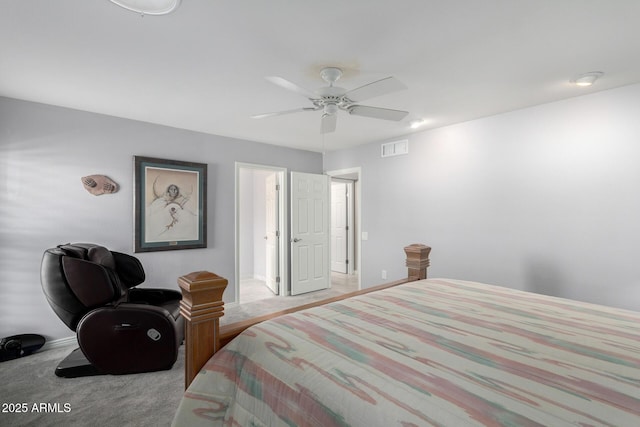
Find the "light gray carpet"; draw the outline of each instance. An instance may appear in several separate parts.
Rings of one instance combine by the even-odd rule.
[[[116,376],[110,375],[68,379],[56,377],[54,373],[56,366],[76,347],[70,346],[40,352],[15,360],[0,363],[0,411],[0,426],[48,426],[143,427],[148,426],[161,427],[170,425],[184,391],[184,346],[180,347],[178,359],[171,370],[148,373]],[[352,291],[357,289],[357,277],[333,274],[331,289],[292,297],[274,297],[245,304],[233,305],[225,309],[225,315],[221,320],[222,324],[238,321]],[[1,411],[6,405],[27,403],[27,413],[9,413]],[[65,403],[70,408],[70,412],[38,412],[33,410],[34,403],[38,409],[40,404],[46,404],[55,409],[57,404],[61,411],[65,411]]]
[[[222,325],[236,322],[249,318],[263,315],[283,310],[289,308],[333,297],[358,290],[358,277],[355,275],[348,275],[332,272],[331,287],[327,289],[294,296],[289,296],[285,297],[262,293],[259,289],[255,293],[261,295],[257,297],[249,293],[243,300],[241,291],[241,301],[246,300],[246,303],[225,306],[225,313],[220,322]],[[268,295],[267,299],[263,295]]]
[[[54,371],[57,365],[75,347],[64,347],[36,353],[19,359],[0,363],[0,402],[4,409],[10,409],[4,405],[26,403],[28,407],[27,413],[12,413],[0,412],[0,426],[101,426],[169,426],[184,391],[184,346],[181,346],[177,361],[171,370],[148,373],[116,376],[108,375],[68,379],[56,377]],[[65,411],[65,403],[70,407],[70,412],[50,413],[33,411],[33,404],[38,406],[42,403],[58,405],[61,411]]]

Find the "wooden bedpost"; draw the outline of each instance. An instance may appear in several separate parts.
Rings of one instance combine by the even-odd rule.
[[[207,361],[220,347],[219,319],[223,316],[224,304],[222,297],[228,281],[221,277],[206,271],[198,271],[178,278],[178,283],[182,291],[183,298],[180,304],[180,312],[185,320],[185,390]]]
[[[408,268],[408,281],[414,281],[428,278],[427,277],[427,269],[430,264],[429,256],[431,249],[431,247],[421,244],[412,244],[404,248],[406,255],[406,265]]]
[[[302,305],[259,316],[220,326],[219,321],[224,313],[224,304],[222,297],[228,281],[221,277],[206,271],[195,272],[178,278],[178,283],[182,291],[183,297],[180,306],[180,311],[185,320],[185,388],[188,387],[207,361],[220,349],[243,331],[256,324],[278,316],[360,295],[385,289],[415,280],[426,279],[431,248],[422,244],[413,244],[404,248],[406,255],[406,265],[408,269],[408,277],[403,279],[327,298]]]

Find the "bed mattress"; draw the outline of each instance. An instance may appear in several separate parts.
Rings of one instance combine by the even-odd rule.
[[[211,358],[186,391],[173,423],[177,426],[469,426],[640,426],[640,313],[460,280],[426,279],[277,318],[248,329]]]

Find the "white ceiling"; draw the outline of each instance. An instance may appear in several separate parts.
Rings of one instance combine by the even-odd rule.
[[[104,0],[3,0],[0,15],[0,96],[45,103],[209,133],[317,151],[331,150],[410,134],[409,120],[425,118],[423,130],[630,84],[640,82],[640,0],[188,0],[183,0],[179,9],[171,15],[143,17]],[[265,81],[264,76],[280,76],[312,91],[324,85],[318,73],[323,66],[341,66],[346,73],[337,85],[350,89],[392,75],[407,85],[407,90],[370,99],[362,104],[411,111],[401,123],[354,116],[339,111],[337,130],[322,137],[319,131],[321,111],[258,119],[249,118],[253,114],[312,106],[306,98]],[[606,73],[592,88],[577,88],[568,82],[573,76],[592,70]]]

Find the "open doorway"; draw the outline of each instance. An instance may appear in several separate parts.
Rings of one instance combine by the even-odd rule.
[[[286,253],[286,214],[285,203],[286,169],[260,165],[237,163],[236,170],[236,303],[246,303],[286,294],[283,285],[287,283]]]
[[[236,266],[235,301],[242,304],[273,297],[290,295],[289,283],[291,268],[288,264],[291,258],[289,246],[295,246],[293,235],[289,236],[289,210],[287,209],[289,196],[286,169],[262,165],[243,163],[236,163]],[[361,185],[360,168],[326,172],[330,178],[345,183],[348,188],[345,201],[347,235],[345,253],[351,253],[345,263],[346,269],[339,272],[331,272],[331,287],[333,293],[342,293],[361,289],[360,277],[358,271],[361,264],[360,245],[360,189]]]
[[[360,192],[361,186],[360,167],[326,172],[331,178],[331,261],[332,287],[344,287],[350,291],[361,289],[360,276],[358,272],[360,264],[360,215]]]
[[[352,273],[354,261],[354,253],[353,246],[354,236],[353,203],[354,181],[337,178],[332,178],[331,183],[331,271],[346,274]]]

